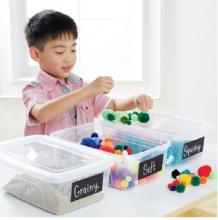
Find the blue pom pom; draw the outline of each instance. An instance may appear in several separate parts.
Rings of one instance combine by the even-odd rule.
[[[92,137],[92,140],[94,140],[96,144],[99,144],[99,138],[97,137]]]
[[[124,150],[127,150],[128,148],[128,146],[124,145]]]
[[[95,143],[95,141],[91,138],[83,138],[81,142],[81,144],[86,146],[98,149],[100,146],[100,145]]]
[[[91,134],[91,138],[96,137],[98,137],[98,133],[94,132]]]

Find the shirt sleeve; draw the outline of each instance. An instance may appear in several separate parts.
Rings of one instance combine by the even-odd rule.
[[[40,84],[33,82],[24,87],[22,91],[22,93],[24,105],[26,109],[26,116],[27,124],[30,126],[36,125],[40,123],[41,122],[37,121],[31,113],[31,110],[34,105],[38,103],[42,103],[48,101],[49,99],[47,90],[42,87],[41,86]]]
[[[94,96],[92,99],[93,106],[94,116],[97,117],[98,117],[101,112],[107,107],[111,100],[109,97],[103,94],[99,94],[101,95]]]

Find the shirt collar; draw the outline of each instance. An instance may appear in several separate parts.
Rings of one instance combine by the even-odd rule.
[[[38,74],[38,80],[41,82],[46,86],[49,91],[52,91],[57,83],[63,84],[59,81],[59,80],[52,76],[42,70],[40,70]],[[76,84],[77,86],[80,85],[81,81],[81,79],[75,75],[74,74],[70,74],[67,78],[67,83],[72,84]]]

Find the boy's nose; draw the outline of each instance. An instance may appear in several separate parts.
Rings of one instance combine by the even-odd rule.
[[[71,63],[73,59],[71,58],[73,57],[68,57],[64,59],[64,63]]]

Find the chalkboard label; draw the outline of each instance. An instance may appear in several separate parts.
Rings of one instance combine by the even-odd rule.
[[[145,161],[140,162],[139,166],[138,179],[139,180],[143,178],[151,175],[161,170],[162,169],[163,159],[163,154],[159,155],[155,157]]]
[[[204,138],[206,137],[201,137],[201,138],[194,140],[184,144],[183,151],[182,159],[185,159],[197,154],[203,151],[204,142]]]
[[[85,179],[83,179],[79,181],[72,183],[72,187],[71,202],[73,202],[77,200],[81,199],[99,192],[102,191],[103,181],[103,173],[101,173],[94,176],[89,177]]]

